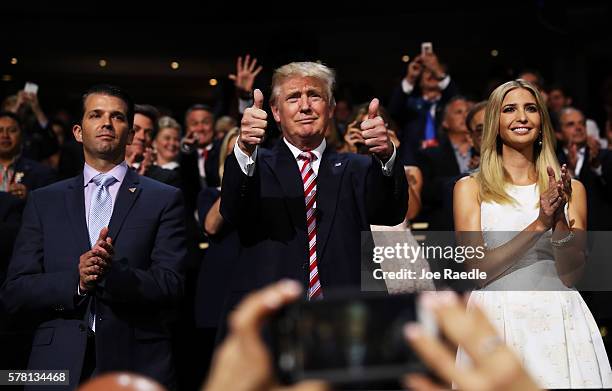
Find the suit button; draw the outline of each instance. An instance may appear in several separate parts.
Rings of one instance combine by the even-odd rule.
[[[82,332],[86,331],[86,328],[84,324],[79,324],[79,330]]]

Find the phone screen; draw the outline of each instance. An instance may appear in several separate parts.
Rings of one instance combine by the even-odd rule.
[[[414,295],[378,296],[330,299],[318,302],[308,302],[291,305],[279,314],[271,324],[276,365],[282,380],[289,383],[306,379],[319,379],[337,383],[345,383],[391,379],[397,379],[408,372],[425,371],[424,367],[403,338],[403,326],[410,321],[417,321],[417,310]]]
[[[433,46],[431,42],[422,42],[421,45],[421,53],[422,55],[431,54],[433,53]]]
[[[39,86],[35,83],[30,82],[26,82],[24,89],[25,92],[30,93],[37,94]]]

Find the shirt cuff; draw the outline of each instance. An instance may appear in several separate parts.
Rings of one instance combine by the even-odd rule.
[[[247,100],[240,98],[238,100],[238,109],[241,115],[242,114],[243,114],[247,108],[251,107],[253,105],[253,101],[250,99]]]
[[[440,81],[439,81],[438,85],[441,90],[445,90],[448,86],[450,84],[450,80],[451,80],[449,75],[447,75]]]
[[[87,295],[86,291],[85,293],[81,292],[80,288],[80,284],[78,284],[77,287],[77,295],[81,297],[83,297],[87,296]]]
[[[258,147],[256,147],[252,155],[250,156],[243,152],[238,145],[238,141],[234,145],[234,153],[241,169],[244,174],[250,177],[252,177],[254,173],[255,169],[255,163],[257,155]]]
[[[402,89],[405,94],[410,94],[413,90],[414,88],[415,87],[404,78],[402,81],[401,85]]]
[[[393,152],[391,156],[386,163],[383,163],[375,154],[375,157],[381,164],[383,175],[388,177],[392,176],[394,164],[396,157],[396,148],[393,142],[392,141],[393,147]]]

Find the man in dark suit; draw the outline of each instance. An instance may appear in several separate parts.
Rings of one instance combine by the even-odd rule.
[[[26,199],[28,192],[40,187],[53,183],[56,179],[56,173],[53,169],[35,161],[21,156],[23,138],[21,125],[17,116],[11,112],[0,112],[0,191],[9,192],[14,196],[23,200]]]
[[[221,140],[214,140],[214,114],[212,108],[204,104],[194,104],[187,109],[185,116],[185,136],[181,142],[181,153],[179,158],[181,174],[187,205],[195,211],[197,198],[200,190],[206,187],[220,187],[219,170],[219,153]]]
[[[137,372],[154,378],[172,388],[175,383],[169,330],[177,303],[183,292],[183,263],[186,255],[183,204],[180,190],[139,175],[128,167],[124,160],[126,144],[132,142],[133,102],[123,91],[115,87],[103,85],[90,88],[83,96],[83,112],[81,123],[72,127],[76,140],[83,144],[85,159],[84,174],[32,192],[29,197],[4,288],[3,302],[10,312],[32,316],[38,319],[28,369],[66,369],[70,371],[70,388],[75,388],[80,381],[99,373],[117,370]]]
[[[455,84],[444,68],[434,52],[421,54],[408,64],[406,76],[394,91],[388,106],[391,116],[399,123],[401,130],[398,135],[401,142],[399,154],[404,165],[414,165],[418,150],[438,145],[441,140],[441,129],[440,125],[443,119],[443,110],[449,100],[459,92]]]
[[[271,151],[260,147],[267,124],[267,113],[262,110],[263,98],[261,91],[255,89],[253,106],[245,111],[241,125],[241,133],[232,153],[226,161],[220,210],[224,219],[238,229],[242,248],[234,275],[232,292],[228,302],[229,307],[244,293],[283,278],[290,278],[303,282],[308,299],[320,299],[335,288],[359,288],[361,279],[361,233],[370,230],[369,224],[394,225],[403,221],[407,207],[407,185],[404,173],[382,118],[376,115],[379,102],[375,98],[369,106],[369,119],[362,123],[363,137],[373,156],[337,153],[326,146],[324,135],[333,118],[334,102],[333,98],[334,72],[322,64],[305,62],[288,64],[276,70],[273,76],[271,105],[274,118],[282,130],[283,137]]]
[[[587,194],[587,229],[595,231],[607,231],[612,230],[612,201],[608,196],[612,184],[605,180],[612,169],[612,159],[608,158],[609,151],[600,149],[598,140],[587,135],[585,117],[581,111],[572,107],[568,107],[561,110],[559,114],[559,124],[561,136],[561,141],[557,153],[560,164],[566,164],[570,174],[584,184]]]
[[[424,180],[422,195],[423,205],[419,220],[428,222],[430,230],[439,231],[453,230],[454,226],[453,220],[452,199],[453,189],[456,181],[462,176],[469,172],[473,151],[466,122],[468,107],[466,99],[460,96],[455,96],[446,105],[443,112],[443,119],[441,125],[444,130],[443,134],[438,145],[421,150],[417,156],[418,164],[422,172]]]

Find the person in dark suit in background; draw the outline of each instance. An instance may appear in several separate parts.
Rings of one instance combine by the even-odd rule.
[[[612,159],[608,158],[609,151],[600,149],[599,140],[587,135],[585,117],[581,111],[572,107],[566,107],[559,112],[559,122],[561,141],[557,149],[557,154],[560,164],[567,164],[568,171],[572,177],[582,182],[586,189],[588,210],[587,223],[587,230],[612,231],[612,201],[608,196],[612,183],[608,183],[604,178],[612,171]]]
[[[0,368],[23,369],[27,365],[27,361],[31,345],[32,333],[32,327],[22,321],[9,315],[1,300],[2,293],[0,290],[0,345],[2,348],[0,351]],[[0,286],[4,283],[9,262],[13,249],[14,244],[21,224],[21,218],[25,201],[6,192],[0,192]]]
[[[453,189],[456,181],[460,176],[468,173],[473,151],[466,122],[468,107],[466,99],[457,95],[449,101],[443,111],[443,119],[441,125],[445,131],[439,145],[421,150],[418,156],[418,165],[422,172],[424,180],[423,189],[423,208],[419,219],[429,222],[429,230],[453,230],[453,220],[452,199]]]
[[[309,299],[319,299],[335,288],[359,288],[361,280],[361,232],[370,230],[370,224],[397,225],[403,221],[407,207],[407,184],[403,169],[382,118],[376,115],[379,103],[375,98],[369,106],[369,118],[361,124],[364,140],[372,155],[338,154],[326,146],[324,134],[333,119],[334,101],[332,92],[335,79],[334,71],[321,64],[310,62],[295,62],[278,68],[273,75],[271,103],[274,119],[280,126],[283,136],[271,150],[260,147],[267,127],[267,113],[262,110],[263,94],[257,88],[254,93],[254,106],[245,111],[241,124],[241,131],[233,153],[226,159],[220,209],[223,219],[238,229],[241,249],[227,304],[229,309],[247,292],[283,278],[291,278],[302,282]]]
[[[7,192],[22,200],[26,199],[28,192],[40,187],[53,183],[56,179],[56,172],[52,169],[42,164],[30,159],[26,158],[21,155],[22,147],[22,131],[19,119],[16,115],[11,112],[0,112],[0,191]]]
[[[398,134],[401,143],[399,154],[404,165],[414,165],[418,150],[439,145],[442,135],[440,125],[443,119],[443,110],[449,100],[458,93],[458,89],[443,65],[439,61],[437,55],[432,52],[416,56],[408,65],[406,75],[400,84],[395,90],[389,102],[388,108],[391,115],[399,124],[401,130]]]
[[[171,388],[176,385],[172,359],[170,327],[178,301],[183,293],[183,265],[186,254],[183,203],[180,190],[139,175],[128,167],[124,160],[126,147],[133,139],[133,104],[128,95],[117,87],[101,85],[90,88],[83,96],[83,112],[81,123],[73,126],[74,137],[83,144],[85,163],[83,174],[32,192],[28,198],[3,292],[3,302],[10,313],[29,315],[37,320],[28,369],[66,369],[70,371],[70,388],[75,389],[79,382],[97,374],[117,370],[131,371],[150,376]]]

